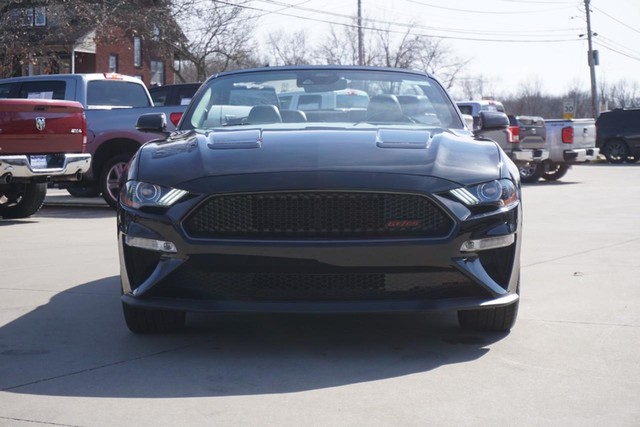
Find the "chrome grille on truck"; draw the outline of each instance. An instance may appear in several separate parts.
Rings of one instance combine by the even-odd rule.
[[[420,195],[395,193],[316,191],[312,192],[301,191],[296,192],[230,194],[211,196],[188,215],[183,224],[188,235],[195,238],[335,238],[340,239],[365,238],[425,237],[434,238],[448,236],[454,224],[450,217],[436,204],[428,198]]]

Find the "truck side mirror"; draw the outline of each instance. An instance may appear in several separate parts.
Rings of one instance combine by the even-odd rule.
[[[479,130],[484,131],[492,130],[507,129],[510,123],[507,115],[501,112],[485,111],[479,113],[480,119]]]
[[[149,114],[144,114],[139,117],[136,124],[136,129],[142,132],[167,133],[167,119],[165,113],[147,113]]]

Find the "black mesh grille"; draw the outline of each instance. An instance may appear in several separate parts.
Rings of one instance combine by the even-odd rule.
[[[453,226],[453,221],[431,200],[420,195],[356,192],[290,192],[223,195],[212,196],[187,217],[184,223],[185,230],[190,236],[198,238],[234,237],[241,238],[333,238],[420,237],[443,237],[448,235]]]
[[[215,272],[192,267],[182,268],[171,275],[156,288],[156,295],[165,297],[195,299],[248,300],[269,300],[273,301],[318,300],[322,301],[357,300],[419,299],[437,299],[476,296],[487,296],[486,292],[456,271],[440,271],[416,273],[361,273],[331,274],[275,273]]]

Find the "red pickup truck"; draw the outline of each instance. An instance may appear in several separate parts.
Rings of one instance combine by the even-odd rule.
[[[22,218],[30,216],[39,210],[44,201],[48,182],[79,181],[89,169],[92,155],[85,153],[87,129],[83,105],[74,101],[32,99],[0,99],[0,217],[9,218]]]

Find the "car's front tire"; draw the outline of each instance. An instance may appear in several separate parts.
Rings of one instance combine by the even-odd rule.
[[[186,318],[186,313],[182,311],[177,311],[158,309],[150,309],[132,306],[123,302],[122,304],[124,317],[126,324],[130,331],[139,334],[162,334],[179,332],[183,328]]]
[[[519,300],[508,305],[499,307],[458,311],[458,320],[459,324],[462,328],[481,332],[508,332],[515,324],[517,316],[519,304]]]

